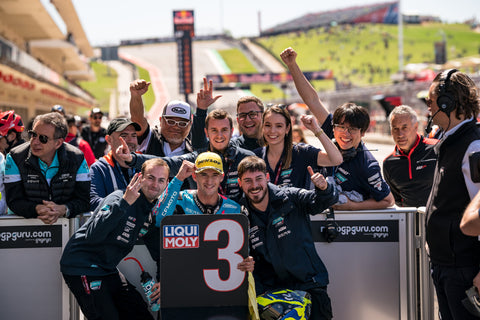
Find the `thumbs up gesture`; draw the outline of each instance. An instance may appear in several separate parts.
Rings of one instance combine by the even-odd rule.
[[[325,190],[328,186],[328,184],[324,176],[321,174],[317,172],[317,173],[314,172],[311,166],[308,166],[307,169],[311,177],[311,180],[316,187],[317,188],[321,190]]]

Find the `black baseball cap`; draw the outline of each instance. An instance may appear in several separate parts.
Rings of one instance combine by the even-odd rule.
[[[136,131],[140,131],[141,130],[141,126],[137,123],[131,121],[130,119],[126,118],[116,118],[112,120],[111,121],[107,129],[107,134],[110,135],[114,132],[117,132],[125,130],[129,125],[133,125]]]

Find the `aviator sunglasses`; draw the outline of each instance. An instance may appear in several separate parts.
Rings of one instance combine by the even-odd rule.
[[[32,130],[29,130],[28,132],[28,136],[30,140],[35,138],[38,137],[39,141],[43,144],[49,143],[48,142],[51,138],[48,137],[48,136],[41,134],[39,134]],[[57,138],[53,138],[54,141]]]

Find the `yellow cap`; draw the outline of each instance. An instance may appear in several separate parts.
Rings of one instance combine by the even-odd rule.
[[[217,171],[222,174],[223,174],[223,166],[221,157],[216,153],[212,152],[203,152],[197,156],[195,163],[196,170],[195,172],[197,173],[207,169],[212,169]]]

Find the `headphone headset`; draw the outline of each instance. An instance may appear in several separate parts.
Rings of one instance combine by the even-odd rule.
[[[448,115],[454,110],[456,105],[455,100],[454,94],[451,92],[449,92],[450,80],[452,74],[458,71],[457,69],[451,69],[444,71],[442,75],[447,74],[440,79],[439,88],[439,93],[436,102],[440,110],[444,112]]]

